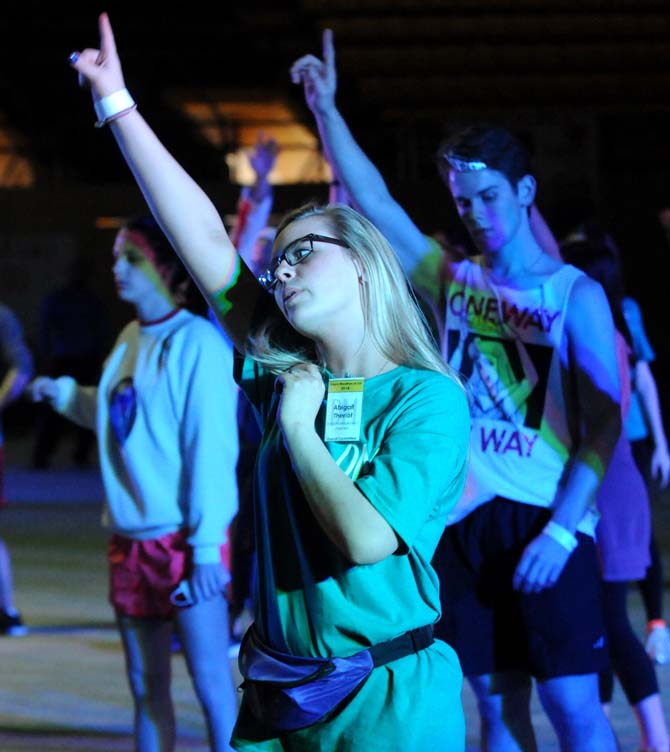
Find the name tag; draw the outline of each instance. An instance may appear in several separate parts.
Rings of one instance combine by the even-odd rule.
[[[342,378],[329,380],[326,409],[325,442],[337,442],[360,441],[363,399],[364,378]]]

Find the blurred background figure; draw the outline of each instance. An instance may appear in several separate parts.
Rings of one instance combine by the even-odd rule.
[[[585,222],[566,238],[561,248],[576,247],[581,243],[600,244],[616,262],[616,283],[622,291],[617,302],[617,316],[623,316],[630,347],[630,404],[624,424],[627,437],[630,442],[634,459],[645,481],[650,500],[653,502],[661,491],[667,488],[670,481],[670,458],[657,385],[651,366],[656,356],[645,329],[641,307],[637,300],[626,293],[621,269],[622,253],[611,235],[605,232],[598,221],[592,219]],[[652,660],[661,665],[670,662],[670,635],[664,615],[664,577],[661,553],[654,533],[652,516],[649,564],[642,578],[638,580],[638,587],[643,601],[647,622],[645,647]]]
[[[228,657],[229,616],[224,594],[229,578],[226,556],[226,530],[237,510],[236,468],[238,444],[235,418],[236,390],[232,373],[232,353],[208,321],[182,307],[188,284],[187,273],[152,217],[141,217],[127,223],[118,233],[114,245],[113,273],[120,299],[134,306],[136,318],[122,330],[107,360],[98,386],[82,386],[69,376],[36,378],[31,387],[32,399],[46,401],[67,418],[97,431],[100,463],[106,498],[102,522],[110,531],[108,550],[110,594],[124,648],[128,680],[135,707],[135,738],[137,751],[173,750],[176,736],[174,710],[170,691],[172,635],[175,624],[193,685],[205,717],[212,752],[227,751],[237,707]]]
[[[651,501],[657,497],[659,492],[667,488],[670,480],[670,457],[667,439],[663,423],[657,386],[650,364],[655,360],[655,352],[647,337],[640,306],[634,298],[627,296],[622,301],[623,313],[631,336],[632,360],[630,409],[625,424],[626,433],[631,443],[634,458],[646,482]],[[670,634],[664,616],[663,600],[664,596],[664,583],[662,557],[652,525],[650,541],[650,564],[638,585],[643,600],[647,621],[646,649],[651,658],[659,664],[670,663]]]
[[[83,385],[95,385],[99,379],[102,360],[109,346],[107,313],[102,300],[89,283],[93,268],[89,259],[80,255],[73,259],[67,270],[67,277],[63,285],[46,296],[41,305],[39,323],[39,343],[38,360],[41,368],[52,377],[69,374]],[[79,467],[89,464],[95,441],[95,434],[87,428],[71,423],[55,412],[41,405],[37,414],[36,432],[32,455],[32,466],[37,469],[48,468],[62,439],[67,436],[73,436],[72,462]]]
[[[0,419],[7,406],[20,396],[31,377],[33,368],[32,357],[24,340],[21,326],[15,315],[4,305],[0,305]],[[15,606],[10,554],[4,542],[0,538],[0,635],[9,636],[23,635],[27,631]],[[0,509],[5,505],[4,486],[4,447],[1,421],[0,423]]]
[[[657,679],[652,662],[631,624],[627,607],[628,582],[643,579],[650,563],[651,512],[646,483],[634,458],[625,423],[630,410],[632,391],[632,377],[636,372],[634,343],[625,315],[625,293],[617,248],[607,233],[592,229],[587,233],[581,233],[562,245],[561,254],[566,261],[578,267],[603,286],[611,307],[616,328],[623,426],[615,451],[597,495],[598,509],[601,515],[597,530],[597,543],[603,583],[603,602],[607,635],[612,667],[637,718],[641,735],[641,749],[665,752],[670,748]],[[613,672],[609,670],[600,672],[600,694],[603,705],[609,710],[613,694]]]

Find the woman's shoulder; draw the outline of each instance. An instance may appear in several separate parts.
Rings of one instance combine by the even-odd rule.
[[[438,370],[434,368],[427,368],[403,364],[388,373],[393,374],[398,378],[409,382],[413,382],[419,384],[445,384],[458,385],[458,379],[446,371]]]
[[[394,376],[395,387],[409,394],[420,395],[433,395],[437,398],[459,401],[467,408],[467,400],[464,388],[456,375],[451,375],[447,373],[430,369],[419,368],[410,366],[399,366],[388,374]]]
[[[377,403],[381,413],[385,413],[393,423],[410,432],[428,433],[437,436],[447,437],[448,441],[455,442],[465,448],[469,439],[471,421],[469,404],[465,390],[456,378],[438,371],[401,366],[393,372],[394,376],[390,391],[378,394]],[[434,450],[441,446],[441,440],[435,438]]]

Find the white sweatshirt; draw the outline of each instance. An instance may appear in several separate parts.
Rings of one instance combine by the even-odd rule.
[[[194,563],[220,562],[219,547],[226,539],[226,530],[237,509],[236,465],[238,453],[237,388],[233,380],[233,353],[209,321],[182,310],[163,322],[141,325],[136,320],[123,328],[107,361],[98,387],[82,387],[69,376],[57,379],[59,392],[54,407],[73,421],[97,431],[102,478],[107,496],[102,523],[114,532],[133,539],[152,539],[183,528],[194,551]]]

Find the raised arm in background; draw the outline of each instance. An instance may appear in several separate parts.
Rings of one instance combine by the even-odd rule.
[[[269,180],[269,175],[275,164],[280,148],[276,140],[259,131],[254,149],[248,157],[255,176],[253,185],[243,187],[237,207],[237,221],[230,234],[231,241],[246,264],[254,271],[261,263],[267,265],[267,259],[257,259],[256,254],[257,242],[262,232],[267,226],[272,209],[274,196],[273,188]]]
[[[294,83],[302,83],[306,102],[315,117],[325,154],[335,174],[335,181],[356,208],[376,225],[391,242],[407,274],[411,276],[415,268],[432,249],[426,237],[391,194],[381,174],[355,140],[346,122],[336,106],[337,75],[332,30],[326,29],[323,33],[323,60],[309,54],[301,57],[291,67],[291,76]],[[530,209],[530,224],[535,238],[544,251],[554,258],[560,258],[558,243],[535,203]]]
[[[391,243],[407,273],[411,274],[416,266],[430,249],[427,239],[390,193],[382,175],[356,142],[347,124],[337,108],[335,102],[337,79],[332,30],[326,29],[323,34],[323,61],[312,55],[306,55],[297,60],[290,69],[293,82],[303,84],[306,102],[315,116],[325,154],[336,176],[355,207],[378,227]]]

